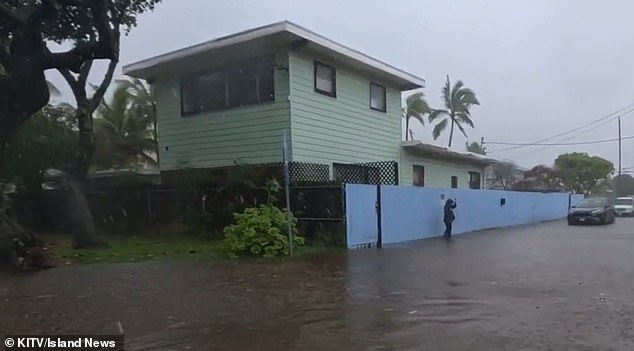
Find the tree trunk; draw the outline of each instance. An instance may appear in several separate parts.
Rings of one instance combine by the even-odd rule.
[[[88,184],[86,176],[89,170],[95,148],[93,129],[93,114],[103,97],[112,80],[115,69],[117,65],[117,60],[111,60],[103,80],[90,99],[86,94],[86,84],[93,62],[88,60],[82,65],[80,75],[74,78],[68,70],[59,70],[69,84],[75,97],[77,104],[76,116],[79,130],[77,150],[74,166],[69,177],[65,180],[66,198],[66,207],[72,227],[74,248],[100,248],[108,246],[106,242],[97,236],[94,221],[86,196],[86,189]],[[118,48],[118,33],[116,39]]]
[[[405,141],[408,141],[409,127],[409,117],[406,117],[406,126],[405,137]]]
[[[97,236],[93,217],[86,197],[87,179],[86,177],[95,148],[93,133],[93,120],[90,112],[89,101],[80,101],[76,114],[79,127],[79,135],[77,155],[73,169],[72,174],[67,177],[66,184],[66,209],[68,213],[72,230],[73,248],[102,248],[108,246],[106,242]]]
[[[455,122],[453,117],[452,116],[451,121],[450,135],[449,140],[448,147],[451,148],[453,135],[454,127]]]
[[[71,224],[72,232],[72,242],[73,248],[103,248],[109,245],[97,236],[94,222],[86,196],[86,184],[85,179],[69,175],[66,184],[66,209],[68,213]]]

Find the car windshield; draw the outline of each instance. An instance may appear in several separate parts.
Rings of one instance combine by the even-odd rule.
[[[599,207],[604,206],[605,202],[605,200],[601,199],[586,199],[582,201],[577,207],[586,208]]]
[[[627,198],[625,199],[618,199],[615,201],[615,205],[634,205],[634,200],[632,199]]]

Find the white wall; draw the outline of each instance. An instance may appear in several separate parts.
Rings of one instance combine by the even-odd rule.
[[[573,206],[583,199],[583,195],[572,195],[570,199],[568,193],[538,193],[486,190],[425,188],[408,186],[381,186],[381,217],[382,243],[388,244],[440,236],[443,232],[443,199],[451,198],[456,199],[457,205],[453,233],[458,234],[485,229],[512,226],[566,218],[569,208],[569,201]],[[372,185],[346,184],[346,215],[348,247],[376,243],[378,230],[375,207],[377,187]]]
[[[465,189],[469,188],[469,172],[481,172],[481,185],[484,189],[485,180],[484,167],[432,159],[414,155],[410,152],[402,150],[399,165],[399,185],[413,185],[413,165],[421,165],[425,167],[425,187],[436,188],[451,188],[451,176],[458,176],[458,188]]]

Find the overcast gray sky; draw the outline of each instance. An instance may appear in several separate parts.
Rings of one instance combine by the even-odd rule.
[[[354,1],[330,0],[311,1],[293,0],[210,1],[206,0],[165,0],[154,12],[141,16],[138,27],[122,40],[121,63],[125,64],[220,36],[287,19],[341,43],[426,79],[428,85],[424,90],[432,107],[440,107],[440,91],[447,73],[453,80],[460,79],[476,93],[482,105],[473,108],[472,113],[476,128],[468,131],[469,139],[505,142],[531,142],[552,136],[596,119],[634,103],[634,46],[633,1],[531,0],[450,1],[382,0]],[[526,147],[506,152],[490,153],[496,158],[513,159],[520,165],[528,167],[541,163],[550,165],[557,155],[564,152],[581,151],[607,158],[617,164],[617,142],[584,146]],[[575,136],[563,142],[574,142],[617,137],[617,125],[614,121],[595,128],[589,128],[548,141],[557,142],[566,137]],[[634,166],[633,140],[624,140],[623,145],[623,167]],[[431,142],[431,126],[414,123],[415,138]],[[629,113],[622,121],[623,136],[634,135],[634,113]],[[460,134],[455,143],[455,149],[463,150],[465,140]],[[68,93],[63,81],[52,72],[51,78]],[[435,142],[446,146],[446,134]],[[487,145],[489,150],[501,149],[505,146]]]

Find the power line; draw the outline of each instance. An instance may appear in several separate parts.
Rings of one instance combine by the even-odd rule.
[[[619,117],[617,116],[610,119],[604,121],[604,122],[592,127],[592,128],[586,130],[568,137],[558,140],[558,142],[561,142],[569,140],[584,134],[594,131],[598,128],[608,124],[614,121]],[[631,109],[623,114],[623,116],[624,116],[634,111],[634,109]]]
[[[585,124],[560,133],[531,143],[524,143],[520,145],[516,145],[512,147],[496,150],[492,150],[488,152],[491,153],[508,151],[520,148],[537,144],[563,136],[575,132],[593,125],[600,122],[605,122],[599,125],[599,127],[619,117],[614,115],[616,115],[625,110],[634,106],[634,102],[616,111],[592,121]],[[623,114],[628,114],[634,111],[634,108],[627,111]],[[491,142],[487,142],[487,144],[494,144]],[[585,131],[581,133],[586,133],[589,131]],[[575,136],[573,136],[568,138],[569,139]],[[593,129],[597,127],[596,125]]]
[[[576,137],[587,133],[593,131],[602,126],[615,120],[615,118],[612,118],[607,120],[602,123],[595,126],[585,131],[580,132],[559,140],[557,142],[561,142],[572,139]],[[533,149],[533,150],[516,155],[512,158],[519,159],[526,156],[526,155],[538,153],[547,149],[552,146],[544,146],[537,149]],[[518,146],[521,147],[523,146]],[[519,147],[514,147],[517,148]]]
[[[563,132],[551,137],[545,138],[535,142],[527,143],[507,143],[507,145],[516,145],[513,147],[497,150],[493,150],[490,152],[499,152],[508,151],[528,146],[532,146],[549,145],[542,142],[550,140],[572,133],[574,134],[558,141],[562,141],[569,140],[578,136],[589,132],[594,130],[615,120],[619,116],[614,116],[610,115],[607,120],[605,116],[602,120],[597,120],[590,123],[570,130],[566,132]],[[493,144],[497,142],[487,142],[489,144]],[[586,130],[582,130],[586,128],[590,128]],[[577,131],[579,131],[579,133],[573,133]],[[599,122],[601,123],[594,125]],[[500,143],[499,145],[504,145]]]
[[[607,120],[602,123],[595,126],[585,131],[580,132],[572,135],[568,137],[558,140],[558,142],[561,142],[572,139],[583,134],[590,132],[595,131],[602,126],[614,121],[619,117],[617,116]],[[523,153],[514,156],[514,158],[519,159],[524,157],[530,154],[538,153],[547,149],[552,146],[544,146],[537,149],[534,149],[530,151]],[[631,113],[634,109],[631,109],[623,113],[625,115]]]
[[[619,118],[618,115],[604,121],[598,125],[594,126],[587,130],[579,132],[565,138],[558,140],[559,143],[568,140],[572,139],[580,135],[585,134],[589,132],[594,131],[598,128]],[[537,153],[547,149],[552,146],[545,145],[547,146],[541,147],[541,148],[517,155],[514,156],[515,159],[519,159],[527,155]],[[627,115],[634,111],[634,108],[633,108],[623,112],[622,116]],[[512,148],[519,148],[525,146],[516,146]],[[500,151],[501,150],[495,150],[491,152]]]
[[[586,141],[582,142],[560,143],[518,143],[496,142],[487,142],[487,144],[502,145],[528,146],[555,146],[578,145],[585,145],[598,144],[610,142],[617,141],[619,140],[618,136],[617,138],[613,138],[600,140]],[[622,138],[622,140],[634,139],[634,136],[627,136]]]

